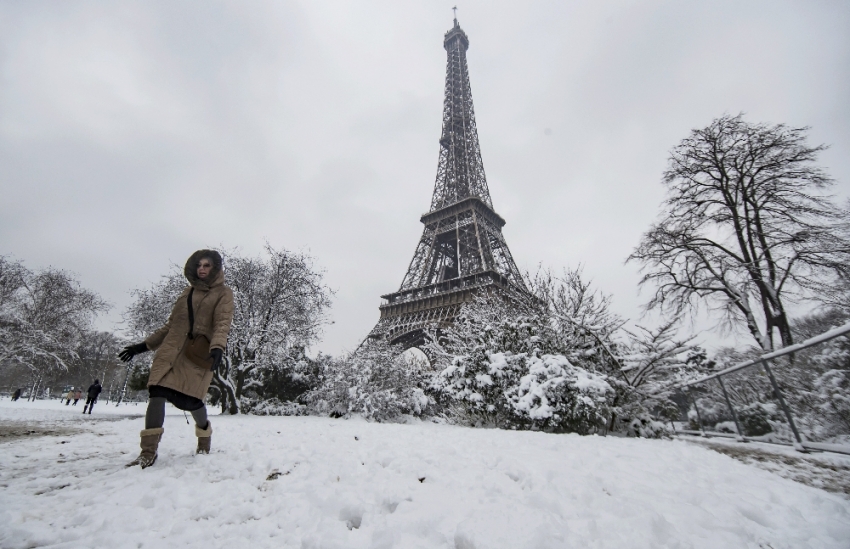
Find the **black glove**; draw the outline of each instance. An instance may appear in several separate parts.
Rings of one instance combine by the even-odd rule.
[[[145,353],[149,350],[146,344],[144,342],[133,345],[126,346],[118,355],[123,362],[127,362],[131,360],[135,355]]]
[[[213,362],[211,368],[213,372],[217,371],[222,362],[223,357],[223,353],[221,349],[217,348],[210,349],[210,358]]]

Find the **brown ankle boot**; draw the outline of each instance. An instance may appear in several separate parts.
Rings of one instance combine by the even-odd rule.
[[[197,454],[209,454],[211,447],[211,437],[212,431],[211,422],[208,421],[206,429],[201,429],[196,424],[195,429],[196,435],[198,439]]]
[[[153,465],[157,458],[157,453],[158,445],[164,432],[164,428],[153,428],[142,430],[140,434],[141,440],[140,444],[141,450],[140,455],[134,460],[126,465],[128,467],[139,465],[143,468],[146,468]]]

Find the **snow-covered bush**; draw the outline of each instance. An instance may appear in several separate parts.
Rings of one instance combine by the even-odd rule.
[[[688,414],[688,419],[690,423],[690,428],[695,430],[700,428],[699,421],[701,419],[703,428],[708,429],[713,425],[728,418],[728,410],[724,404],[711,398],[696,398],[696,404],[699,409],[699,413],[692,405],[689,409]]]
[[[689,338],[677,339],[678,320],[669,321],[657,329],[638,328],[631,333],[622,329],[623,321],[610,311],[610,298],[591,289],[590,284],[582,280],[580,271],[568,271],[558,278],[543,270],[527,283],[534,297],[480,295],[472,302],[465,305],[451,327],[433,335],[430,350],[440,375],[435,381],[434,391],[452,402],[465,402],[477,422],[520,428],[586,431],[604,414],[608,429],[634,430],[629,427],[633,420],[652,415],[664,421],[679,419],[679,406],[674,400],[673,386],[695,377],[697,369],[689,357],[694,351]],[[587,397],[597,408],[579,421],[581,404],[589,401],[580,398],[571,412],[565,412],[571,405],[560,401],[558,412],[544,421],[533,416],[537,411],[523,412],[505,399],[511,398],[518,407],[524,403],[520,379],[529,375],[525,382],[531,384],[536,377],[543,375],[535,390],[551,390],[561,398],[569,399],[572,392],[561,388],[569,386],[570,371],[602,379],[609,391],[604,398]],[[551,372],[555,363],[543,361],[545,355],[560,357],[569,367],[567,373]],[[493,359],[498,356],[502,362],[494,366]]]
[[[608,418],[610,405],[614,392],[603,375],[595,374],[573,365],[562,355],[538,355],[534,353],[499,352],[489,354],[479,352],[470,357],[457,357],[452,364],[436,375],[431,386],[444,400],[463,404],[471,418],[489,418],[493,425],[504,428],[540,430],[554,432],[572,432],[586,434],[604,425]]]
[[[717,423],[712,430],[721,433],[738,434],[736,425],[734,421],[725,421]]]
[[[681,397],[672,389],[679,383],[695,378],[699,369],[699,350],[690,344],[693,338],[679,338],[677,334],[681,321],[674,317],[655,329],[638,326],[632,330],[623,329],[625,322],[611,311],[611,297],[595,290],[590,283],[582,278],[581,269],[565,271],[560,277],[542,270],[529,281],[529,286],[543,305],[540,313],[542,317],[541,342],[545,344],[545,352],[563,354],[574,365],[593,372],[607,375],[607,381],[615,391],[608,429],[621,429],[631,433],[648,432],[645,428],[636,430],[632,427],[635,420],[643,426],[645,417],[652,416],[664,422],[679,419]]]
[[[835,427],[833,431],[843,434],[850,434],[850,370],[831,369],[818,376],[814,383],[817,392],[820,397],[819,408],[825,415],[827,421],[832,423]]]
[[[669,434],[670,430],[670,425],[666,424],[654,419],[647,413],[642,413],[632,418],[628,424],[628,432],[629,436],[645,438],[661,438]]]
[[[252,408],[251,401],[276,400],[282,402],[297,402],[300,396],[318,384],[319,365],[326,359],[321,353],[314,359],[307,357],[303,348],[297,347],[290,349],[282,349],[278,352],[270,355],[270,359],[257,366],[250,374],[243,385],[241,404]],[[251,413],[247,408],[243,413]]]
[[[771,420],[775,421],[780,419],[777,412],[777,406],[773,403],[761,403],[757,402],[735,411],[745,436],[763,436],[773,431]]]
[[[611,427],[623,426],[631,436],[656,437],[665,432],[667,422],[679,419],[680,411],[676,398],[682,396],[674,387],[698,376],[702,354],[700,349],[689,344],[693,338],[677,339],[679,320],[673,319],[654,329],[637,326],[635,331],[623,331],[627,338],[619,344],[616,361],[620,365],[612,382],[616,390]]]
[[[770,368],[780,388],[800,434],[812,441],[836,441],[850,434],[850,367],[850,338],[840,337],[770,362]],[[706,426],[731,421],[732,417],[726,402],[726,395],[734,406],[744,435],[769,437],[773,440],[791,442],[794,437],[766,371],[758,365],[723,376],[723,382],[727,396],[715,379],[698,386],[700,412]],[[793,325],[795,341],[799,342],[821,334],[850,320],[850,313],[826,309],[797,320]],[[718,350],[712,361],[716,363],[713,371],[721,370],[761,356],[761,348],[752,347],[744,349],[724,348]],[[696,415],[692,408],[689,416],[692,428],[696,428]]]
[[[541,319],[541,342],[546,344],[540,347],[544,352],[562,354],[574,365],[592,371],[605,374],[612,378],[618,377],[622,365],[619,359],[620,347],[616,337],[625,322],[611,310],[611,296],[602,293],[592,287],[591,283],[583,278],[581,267],[571,270],[565,270],[558,276],[547,270],[540,270],[528,280],[527,285],[538,300],[537,307],[530,308],[525,314],[534,314]]]
[[[605,424],[610,413],[609,409],[614,392],[613,388],[608,384],[604,375],[595,374],[573,365],[562,355],[520,355],[525,367],[519,383],[509,388],[505,395],[512,409],[511,422],[526,427],[550,431],[564,431],[586,434]],[[495,367],[502,361],[506,361],[504,356],[491,355],[491,365]]]
[[[294,402],[285,402],[275,398],[264,400],[243,398],[242,403],[242,412],[255,415],[270,416],[301,416],[308,415],[308,409],[305,405]]]
[[[360,348],[350,355],[336,359],[329,359],[320,365],[319,385],[302,397],[314,413],[343,417],[360,413],[364,418],[378,421],[393,421],[404,415],[423,415],[428,409],[429,399],[420,385],[424,385],[421,363],[414,360],[408,360],[400,347],[392,346],[381,340],[367,340]]]
[[[574,364],[562,354],[551,352],[555,347],[544,315],[533,315],[533,308],[493,298],[479,300],[466,307],[453,326],[437,337],[430,347],[438,373],[433,377],[430,387],[442,405],[453,411],[450,415],[456,421],[466,419],[474,424],[493,425],[502,428],[587,433],[604,426],[609,416],[614,392],[605,375],[590,372]],[[457,412],[458,405],[464,409],[462,413]]]

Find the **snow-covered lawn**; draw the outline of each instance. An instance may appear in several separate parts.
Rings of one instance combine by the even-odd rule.
[[[850,499],[788,480],[692,443],[469,429],[431,424],[392,425],[321,418],[213,417],[213,454],[194,457],[194,433],[177,410],[170,411],[157,465],[147,470],[123,468],[137,453],[144,406],[96,407],[92,417],[53,402],[0,402],[0,429],[42,428],[53,434],[0,437],[0,547],[149,548],[449,548],[463,549],[528,548],[850,548]]]

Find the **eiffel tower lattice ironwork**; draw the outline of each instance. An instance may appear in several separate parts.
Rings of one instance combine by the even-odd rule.
[[[454,27],[445,34],[444,47],[447,52],[447,67],[442,129],[437,175],[430,210],[420,218],[425,227],[399,291],[382,296],[385,301],[380,307],[380,320],[369,334],[370,338],[383,338],[409,346],[421,343],[423,326],[433,323],[444,325],[452,321],[462,305],[472,299],[476,292],[485,291],[528,293],[526,287],[501,231],[506,222],[494,211],[484,171],[476,125],[466,57],[470,40],[454,18]]]

